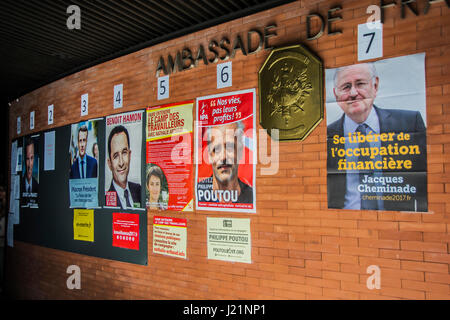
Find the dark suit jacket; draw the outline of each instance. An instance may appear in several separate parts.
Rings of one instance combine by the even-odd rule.
[[[39,185],[37,181],[36,181],[34,177],[32,177],[32,188],[31,193],[38,193]],[[21,180],[21,194],[22,194],[28,191],[26,189],[26,178],[24,175]]]
[[[97,176],[97,160],[94,158],[86,154],[86,177],[84,178],[96,178]],[[71,168],[70,177],[70,179],[81,179],[81,177],[79,167],[79,157],[77,157]]]
[[[141,185],[140,185],[136,183],[128,182],[128,186],[130,190],[132,198],[134,203],[139,203],[139,207],[141,207]],[[122,206],[121,201],[120,201],[113,183],[112,181],[109,189],[108,192],[115,192],[116,194],[117,204],[121,209],[125,209]],[[133,202],[131,205],[133,206]]]
[[[247,204],[249,203],[253,203],[253,191],[252,187],[243,182],[239,179],[238,178],[238,182],[241,189],[241,191],[240,195],[239,195],[236,203],[243,203]],[[198,189],[208,190],[212,190],[212,186],[213,176],[209,176],[211,177],[204,179],[197,184],[200,186],[206,186],[205,188],[201,188],[201,187]],[[200,201],[204,201],[206,200],[200,199],[198,200]],[[208,202],[212,202],[214,201],[210,201]]]
[[[420,146],[421,154],[420,160],[416,160],[420,165],[419,171],[426,171],[426,129],[422,118],[419,111],[412,111],[388,109],[381,109],[375,106],[374,107],[379,119],[380,129],[380,133],[386,133],[393,132],[397,134],[402,132],[411,134],[411,139],[408,144],[412,145],[416,144]],[[328,152],[327,165],[328,173],[327,178],[328,188],[328,204],[329,208],[344,208],[346,189],[346,174],[341,172],[337,173],[337,167],[338,157],[331,157],[330,148],[335,147],[345,148],[345,146],[333,144],[332,140],[334,135],[344,136],[344,114],[341,118],[331,124],[327,127],[328,145]],[[394,141],[381,142],[382,147]],[[403,159],[411,159],[411,156],[407,155]],[[402,159],[400,156],[396,159]],[[385,209],[390,209],[385,206]]]

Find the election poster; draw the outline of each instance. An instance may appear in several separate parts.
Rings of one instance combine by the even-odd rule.
[[[153,253],[160,254],[173,257],[187,259],[187,220],[185,219],[168,217],[155,216],[153,222]]]
[[[250,219],[224,218],[213,218],[207,217],[207,243],[208,259],[220,260],[225,261],[234,262],[251,263],[251,244]]]
[[[90,209],[91,210],[85,209],[74,209],[73,229],[74,233],[74,240],[77,240],[90,242],[94,242],[94,210]]]
[[[125,209],[138,209],[142,208],[141,194],[142,176],[141,178],[142,135],[144,120],[144,111],[135,111],[121,114],[113,115],[106,118],[105,171],[105,207]]]
[[[150,210],[165,211],[163,210],[184,211],[193,211],[193,166],[192,162],[193,152],[192,144],[193,120],[193,101],[184,102],[148,108],[147,113],[146,140],[147,144],[146,163],[146,207]]]
[[[40,135],[35,135],[31,136],[23,137],[23,148],[21,148],[23,155],[23,161],[21,160],[22,165],[21,169],[20,188],[20,203],[21,207],[32,208],[38,208],[39,184],[39,161],[40,163],[39,151]],[[17,157],[22,159],[22,154],[17,153]]]
[[[70,208],[97,208],[98,206],[98,152],[98,130],[100,119],[80,122],[71,126],[71,135],[69,147],[70,165],[69,185],[70,195]]]
[[[256,161],[255,107],[256,103],[254,89],[246,90],[197,98],[196,105],[196,120],[197,126],[195,151],[196,169],[195,187],[196,193],[196,209],[203,210],[239,212],[256,213],[255,185]]]
[[[426,120],[425,54],[416,54],[402,57],[386,59],[370,63],[363,63],[326,70],[327,155],[328,208],[366,210],[384,210],[418,212],[428,211],[427,198],[427,167]]]
[[[124,248],[129,249],[135,250],[139,250],[139,214],[119,213],[113,213],[113,233],[112,231],[113,238],[112,243],[114,247]]]

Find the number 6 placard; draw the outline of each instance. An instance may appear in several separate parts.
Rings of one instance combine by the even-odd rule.
[[[225,88],[227,87],[231,87],[232,85],[232,61],[220,64],[217,65],[217,89]]]

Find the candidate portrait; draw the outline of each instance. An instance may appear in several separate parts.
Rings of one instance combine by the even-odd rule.
[[[199,197],[199,201],[218,202],[253,203],[253,190],[251,186],[242,181],[239,177],[239,163],[243,156],[244,152],[244,125],[242,121],[229,124],[206,128],[207,151],[209,163],[211,164],[212,174],[209,178],[204,179],[198,183],[198,190],[212,190],[210,200]],[[229,191],[231,195],[227,201],[225,192],[221,193],[216,193],[217,190]],[[219,197],[223,194],[225,199]]]
[[[34,139],[30,138],[25,138],[25,145],[24,149],[25,153],[25,170],[22,178],[21,185],[21,192],[22,196],[27,195],[25,196],[29,197],[33,194],[37,194],[39,189],[39,183],[33,175],[33,171],[35,166],[36,148]]]
[[[132,151],[130,148],[130,136],[126,127],[120,125],[113,128],[109,134],[107,143],[108,150],[107,161],[107,165],[112,175],[112,180],[106,194],[116,193],[117,205],[118,206],[123,209],[141,207],[141,185],[138,183],[130,182],[128,178],[131,169],[131,163]]]
[[[70,172],[70,179],[76,179],[97,178],[98,174],[98,164],[97,160],[93,157],[87,154],[87,150],[89,135],[89,131],[86,125],[79,126],[77,133],[77,144],[78,154],[73,162]]]
[[[328,175],[328,208],[358,209],[370,209],[377,210],[390,209],[386,203],[381,201],[379,197],[368,202],[367,197],[362,197],[359,185],[370,177],[384,175],[386,170],[367,169],[351,170],[343,170],[339,173],[337,168],[342,168],[342,164],[357,163],[367,161],[381,161],[381,155],[374,156],[369,158],[365,153],[366,150],[379,150],[390,143],[394,145],[392,137],[406,133],[412,137],[410,145],[414,144],[426,148],[425,135],[426,128],[420,112],[416,110],[408,110],[397,108],[393,105],[389,108],[379,107],[375,103],[382,81],[389,81],[378,74],[375,64],[371,63],[363,63],[339,68],[335,70],[332,85],[332,90],[336,103],[330,103],[327,99],[327,113],[335,112],[334,108],[340,108],[342,115],[327,126],[328,146],[328,157],[327,161]],[[346,150],[358,148],[359,155],[349,156],[353,153],[346,152],[344,159],[334,156],[338,146]],[[360,143],[354,143],[350,137],[367,136],[376,137],[372,139],[360,139]],[[376,139],[384,133],[389,134],[390,141]],[[337,141],[345,141],[345,143],[338,145]],[[339,140],[338,137],[346,137]]]

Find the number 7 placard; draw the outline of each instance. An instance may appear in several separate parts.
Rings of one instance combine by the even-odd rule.
[[[383,25],[379,21],[372,23],[366,23],[358,25],[358,61],[373,59],[383,57]]]

